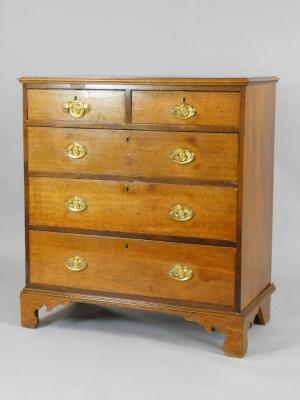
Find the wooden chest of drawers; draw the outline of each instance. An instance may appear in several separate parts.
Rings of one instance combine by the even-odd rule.
[[[44,305],[50,310],[56,305],[74,302],[84,302],[179,314],[188,320],[200,323],[207,331],[216,330],[224,334],[224,350],[226,355],[243,356],[247,348],[247,331],[254,321],[264,324],[270,319],[270,294],[275,290],[270,277],[271,267],[273,153],[275,94],[276,78],[227,78],[222,79],[180,78],[46,78],[24,77],[19,80],[23,83],[26,232],[26,286],[21,293],[21,317],[23,326],[35,328],[38,324],[38,310]]]

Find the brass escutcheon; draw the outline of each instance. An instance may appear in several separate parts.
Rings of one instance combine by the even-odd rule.
[[[72,100],[67,103],[63,105],[63,111],[71,116],[75,118],[80,118],[84,116],[89,110],[90,112],[90,107],[88,104],[81,102],[77,100],[77,96],[74,96],[74,100]]]
[[[185,102],[185,98],[184,97],[182,103],[176,104],[171,110],[172,114],[174,114],[177,118],[188,119],[196,115],[197,112],[195,107],[192,105]]]
[[[177,221],[183,222],[184,221],[190,220],[193,216],[193,212],[192,208],[186,205],[180,204],[176,204],[178,205],[173,206],[170,211],[170,216]]]
[[[170,154],[170,156],[171,160],[178,164],[186,164],[191,163],[194,159],[195,157],[193,152],[187,149],[183,148],[175,148]]]
[[[76,212],[80,212],[86,209],[87,207],[86,201],[77,196],[73,196],[65,202],[65,206],[69,211]]]
[[[87,263],[85,259],[80,256],[76,255],[72,256],[71,256],[65,259],[64,265],[70,270],[74,272],[78,272],[83,270],[87,267]]]
[[[71,143],[65,147],[65,155],[70,158],[73,159],[78,159],[82,158],[87,154],[87,150],[84,145],[82,145],[78,143],[72,142],[74,143]]]
[[[172,265],[169,271],[169,276],[174,279],[180,281],[186,281],[192,279],[193,275],[193,273],[191,269],[187,266],[186,265],[174,264],[176,265]]]

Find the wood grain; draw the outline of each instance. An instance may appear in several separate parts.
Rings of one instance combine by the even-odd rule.
[[[28,89],[28,120],[69,121],[79,123],[82,121],[92,121],[98,123],[121,123],[125,122],[125,91],[121,90],[50,90]],[[74,99],[75,95],[80,102],[87,103],[90,107],[90,111],[85,114],[82,118],[74,118],[63,111],[63,105]]]
[[[257,324],[264,325],[265,325],[269,322],[270,318],[271,304],[271,296],[267,296],[261,303],[257,314],[254,322]]]
[[[123,231],[128,231],[179,236],[190,236],[218,239],[236,240],[236,206],[237,197],[235,188],[227,187],[164,184],[133,182],[101,181],[81,180],[29,177],[29,201],[30,213],[29,220],[31,225],[45,225]],[[169,213],[171,208],[178,203],[190,206],[194,212],[194,216],[190,221],[179,222],[170,217]],[[64,205],[67,199],[75,195],[85,200],[87,204],[86,210],[79,212],[70,212]]]
[[[275,289],[271,279],[272,189],[274,111],[276,77],[254,78],[110,77],[22,77],[23,92],[26,258],[26,287],[21,293],[21,320],[23,326],[34,327],[38,325],[38,311],[44,304],[49,310],[57,305],[78,302],[179,314],[187,320],[200,323],[207,332],[215,330],[224,334],[224,354],[241,357],[247,351],[247,333],[254,321],[264,325],[270,320],[270,295]],[[63,112],[62,105],[75,97],[91,106],[91,110],[83,118],[73,118]],[[168,276],[170,263],[183,263],[193,269],[193,279],[179,283]],[[170,148],[180,147],[192,149],[196,157],[192,164],[178,165],[169,159]],[[187,120],[176,119],[170,109],[184,99],[197,107],[197,115]],[[64,147],[71,141],[82,142],[88,150],[87,157],[77,160],[68,160],[64,154]],[[70,251],[86,257],[89,267],[78,273],[67,270],[64,262]],[[174,221],[169,214],[170,208],[179,203],[191,206],[195,214],[191,220],[184,222]],[[65,201],[75,195],[84,198],[89,207],[79,214],[66,210]]]
[[[236,242],[225,240],[209,239],[205,238],[193,237],[183,236],[185,237],[177,236],[173,236],[161,235],[145,233],[136,232],[120,231],[104,230],[94,229],[78,228],[58,227],[43,225],[29,225],[29,230],[47,231],[54,232],[79,234],[101,236],[112,237],[127,238],[148,240],[152,240],[164,242],[171,242],[182,243],[197,244],[213,246],[232,247],[236,248]]]
[[[151,177],[169,177],[218,181],[237,181],[237,157],[238,139],[237,135],[227,134],[222,134],[175,132],[155,131],[157,132],[118,130],[94,130],[70,128],[50,128],[30,127],[28,131],[28,139],[29,151],[28,168],[29,172],[85,173],[94,174]],[[180,165],[171,160],[170,153],[177,148],[186,148],[194,153],[195,158],[190,164]],[[74,142],[85,146],[87,153],[85,157],[78,159],[71,159],[66,156],[64,151],[65,147]]]
[[[178,300],[212,304],[233,305],[234,293],[235,249],[231,248],[208,246],[127,239],[113,238],[46,232],[30,231],[30,243],[29,247],[31,264],[30,282],[33,283],[103,291],[123,293]],[[193,277],[188,281],[181,282],[173,279],[169,276],[169,270],[173,264],[187,265],[193,272]],[[87,268],[79,272],[74,272],[67,269],[64,264],[65,259],[73,255],[79,255],[87,261]]]
[[[29,194],[29,190],[28,173],[27,175],[28,167],[28,139],[26,122],[27,108],[28,103],[27,102],[27,89],[24,84],[22,89],[23,113],[23,163],[24,185],[24,228],[25,250],[25,275],[26,285],[29,281],[29,256],[27,251],[28,245],[28,233],[29,211],[28,202]]]
[[[149,124],[158,123],[164,124],[203,125],[222,125],[239,126],[239,92],[206,92],[202,91],[197,92],[193,91],[153,91],[132,91],[132,123],[145,123]],[[171,111],[176,104],[182,103],[183,99],[188,103],[192,105],[196,108],[197,112],[195,116],[188,119],[182,119],[175,116]]]
[[[241,309],[245,308],[271,281],[272,230],[273,169],[274,127],[275,96],[275,84],[270,84],[247,87],[246,95],[245,128],[243,146],[243,158],[241,231]]]
[[[61,298],[49,295],[40,296],[30,295],[23,290],[20,294],[21,312],[21,323],[23,327],[32,328],[32,329],[36,328],[39,324],[39,320],[38,311],[41,307],[46,306],[46,310],[50,311],[54,308],[59,305],[65,305],[71,302],[66,298]]]
[[[245,355],[247,348],[247,334],[248,330],[252,325],[262,306],[269,299],[270,295],[275,290],[274,286],[270,286],[262,293],[241,313],[215,311],[205,308],[188,306],[177,303],[176,304],[165,301],[152,301],[149,299],[138,298],[134,296],[126,297],[107,295],[103,294],[93,295],[66,291],[25,288],[21,293],[21,318],[23,326],[34,328],[39,324],[38,313],[39,310],[44,304],[49,310],[59,304],[65,304],[69,302],[76,302],[135,309],[140,309],[146,311],[162,312],[180,315],[187,320],[201,324],[207,332],[216,331],[224,334],[224,353],[229,356],[242,357]]]
[[[25,84],[36,83],[48,83],[52,84],[59,83],[92,83],[115,84],[124,84],[128,85],[135,84],[149,84],[178,85],[215,85],[219,86],[226,85],[238,85],[236,86],[261,83],[272,81],[276,82],[278,78],[274,76],[264,77],[227,77],[223,78],[211,77],[167,77],[148,77],[138,76],[132,77],[128,76],[120,77],[109,77],[81,76],[83,77],[75,76],[54,76],[52,77],[28,76],[19,77],[19,81]]]
[[[232,134],[239,133],[239,127],[233,126],[225,126],[217,125],[219,126],[209,125],[187,125],[174,124],[170,125],[166,124],[150,124],[114,123],[99,123],[91,121],[85,121],[81,120],[80,122],[73,120],[67,121],[63,121],[55,120],[57,121],[41,120],[31,120],[27,122],[27,126],[36,127],[78,128],[93,129],[122,130],[130,130],[153,131],[174,131],[185,132],[224,133],[228,133]]]

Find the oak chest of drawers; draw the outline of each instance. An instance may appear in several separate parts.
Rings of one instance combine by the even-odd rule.
[[[276,78],[227,78],[222,79],[178,78],[48,78],[24,77],[19,80],[23,82],[26,232],[26,286],[21,293],[21,317],[23,326],[35,328],[38,324],[38,311],[44,304],[49,310],[57,305],[73,302],[84,302],[179,314],[188,320],[200,323],[207,331],[216,330],[224,334],[224,350],[227,355],[244,356],[247,346],[247,331],[254,321],[264,324],[270,319],[270,296],[274,289],[271,279],[272,186],[275,92]]]

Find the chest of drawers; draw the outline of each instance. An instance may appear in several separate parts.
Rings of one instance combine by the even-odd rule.
[[[267,324],[270,314],[270,295],[275,289],[271,281],[272,194],[273,168],[273,145],[276,78],[111,78],[55,78],[23,77],[24,131],[26,266],[26,285],[21,294],[21,318],[23,327],[38,326],[38,310],[43,306],[49,309],[61,304],[76,302],[99,304],[178,314],[202,325],[206,331],[216,330],[224,334],[224,353],[233,356],[243,356],[247,348],[247,332],[253,322]]]

